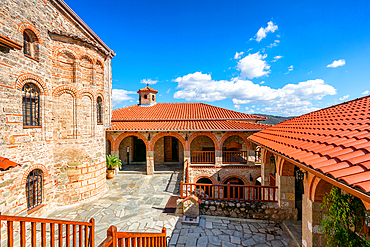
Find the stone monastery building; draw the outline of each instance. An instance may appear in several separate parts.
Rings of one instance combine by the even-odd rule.
[[[156,103],[156,97],[157,91],[148,86],[139,90],[139,104],[114,110],[111,123],[113,126],[107,129],[107,143],[108,153],[119,156],[123,164],[145,164],[147,174],[153,174],[158,166],[165,164],[179,167],[184,170],[184,180],[193,183],[200,182],[214,184],[232,182],[237,184],[254,185],[260,175],[260,168],[258,160],[258,150],[256,156],[256,146],[246,139],[255,132],[265,129],[269,126],[260,124],[256,121],[267,120],[267,118],[238,112],[202,103]]]
[[[105,125],[109,125],[112,111],[111,94],[111,62],[114,52],[61,0],[24,0],[20,1],[2,0],[0,4],[0,174],[0,210],[3,214],[24,216],[37,210],[37,214],[41,214],[55,206],[66,206],[90,200],[106,190],[105,141]]]

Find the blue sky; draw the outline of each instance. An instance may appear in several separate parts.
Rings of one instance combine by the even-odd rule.
[[[348,100],[368,95],[370,90],[370,40],[369,23],[370,1],[193,1],[109,1],[104,7],[101,1],[65,0],[70,7],[88,24],[117,55],[112,59],[114,108],[136,104],[138,99],[136,91],[145,86],[142,80],[148,80],[153,83],[152,87],[158,90],[157,102],[202,102],[243,112],[291,116],[299,115]]]

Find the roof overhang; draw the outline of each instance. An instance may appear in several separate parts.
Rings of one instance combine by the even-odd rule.
[[[147,131],[158,132],[162,131],[167,132],[177,132],[184,131],[197,132],[201,131],[204,132],[209,131],[207,132],[217,131],[233,132],[238,132],[245,131],[243,132],[252,131],[261,131],[264,129],[175,129],[177,130],[169,129],[149,129],[151,130],[145,129],[134,130],[130,129],[106,129],[106,131]]]
[[[100,38],[81,18],[62,0],[49,0],[53,3],[65,14],[68,15],[73,19],[93,38],[109,52],[109,57],[111,58],[116,55],[115,54],[114,51],[109,48]]]
[[[304,164],[296,161],[296,160],[290,158],[278,152],[273,150],[266,146],[259,143],[248,138],[248,140],[256,144],[257,145],[261,146],[271,152],[287,160],[291,163],[316,176],[333,185],[369,203],[370,203],[370,195],[364,192],[362,192],[352,187],[338,181],[314,169],[310,168]]]
[[[0,36],[0,46],[5,46],[7,48],[12,49],[21,50],[23,46],[20,44],[16,42],[5,36],[1,35]]]

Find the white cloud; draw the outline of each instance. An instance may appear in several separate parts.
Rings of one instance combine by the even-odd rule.
[[[238,110],[240,109],[240,105],[234,105],[234,108]]]
[[[166,92],[167,94],[170,93],[171,89],[170,87]]]
[[[279,40],[275,40],[273,44],[272,42],[268,47],[267,45],[267,48],[271,48],[277,46],[279,42],[280,44],[280,41]]]
[[[364,95],[369,94],[369,90],[367,90],[362,93]]]
[[[240,59],[241,57],[244,53],[245,52],[239,52],[241,53],[236,52],[235,56],[234,54],[234,59]]]
[[[206,101],[211,102],[231,98],[234,105],[251,104],[265,104],[266,106],[260,111],[267,112],[276,112],[280,114],[295,115],[306,113],[317,109],[312,102],[314,100],[321,100],[324,96],[336,94],[336,89],[332,86],[325,83],[322,79],[310,80],[294,84],[288,84],[281,88],[275,89],[263,85],[255,84],[251,81],[239,78],[234,78],[230,80],[213,80],[209,74],[204,74],[200,72],[195,73],[176,78],[174,81],[178,83],[177,89],[180,89],[174,93],[174,98],[179,99],[184,99],[190,101]]]
[[[252,114],[256,112],[254,110],[249,108],[250,107],[245,107],[246,113]]]
[[[286,74],[291,73],[289,72],[293,71],[293,67],[294,69],[293,65],[292,65],[288,67],[288,72],[284,73]]]
[[[283,57],[284,56],[278,55],[273,58],[275,59],[270,62],[275,62]]]
[[[262,81],[258,84],[264,84],[265,82],[266,81]]]
[[[346,95],[342,97],[338,100],[342,101],[347,99],[347,97],[348,99],[350,95]]]
[[[249,54],[245,57],[244,58],[239,60],[237,66],[237,70],[241,71],[240,76],[240,77],[244,79],[246,78],[250,79],[257,78],[262,76],[267,75],[270,73],[270,67],[264,59],[268,56],[266,55],[268,54],[262,55],[258,52],[253,54]]]
[[[113,105],[115,105],[127,100],[131,100],[134,99],[128,94],[135,94],[137,93],[133,91],[129,91],[121,89],[113,89],[112,91],[112,95]],[[129,101],[131,102],[133,101]]]
[[[270,33],[274,33],[278,28],[278,26],[276,25],[271,21],[267,23],[269,25],[265,28],[261,27],[258,31],[256,35],[256,41],[259,42],[264,38],[266,37],[267,33],[272,32]]]
[[[143,79],[139,82],[144,84],[153,85],[155,84],[159,81],[157,80],[147,79]]]
[[[325,67],[328,67],[334,68],[345,65],[345,59],[341,59],[339,60],[335,60],[330,64]]]

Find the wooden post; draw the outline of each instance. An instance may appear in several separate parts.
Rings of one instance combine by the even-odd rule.
[[[114,247],[117,247],[117,228],[114,226],[110,226],[107,232],[107,236],[111,236],[112,238],[112,245],[110,246]]]
[[[183,182],[181,179],[180,186],[180,198],[183,198]]]
[[[227,185],[228,197],[228,201],[230,201],[230,183],[229,181]]]
[[[96,219],[92,218],[90,220],[91,225],[90,232],[90,247],[94,247],[95,245],[95,220]]]
[[[13,247],[13,221],[7,221],[7,230],[8,240],[7,238],[8,242],[8,247]]]
[[[0,247],[1,247],[1,224],[2,226],[1,220],[2,216],[1,218],[1,211],[0,214]]]

